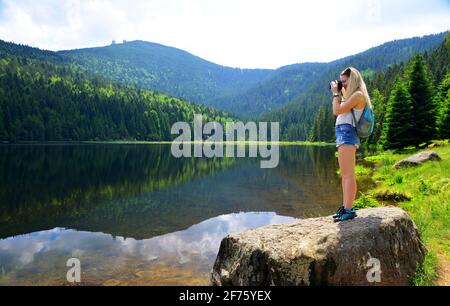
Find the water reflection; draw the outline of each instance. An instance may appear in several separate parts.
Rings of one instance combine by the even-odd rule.
[[[28,145],[0,146],[0,219],[0,238],[58,227],[70,227],[86,223],[85,218],[97,213],[95,219],[115,221],[119,218],[126,218],[122,212],[133,201],[133,197],[145,193],[167,189],[200,177],[210,176],[233,166],[235,161],[227,158],[215,159],[176,159],[170,155],[170,146],[158,145],[68,145]],[[147,210],[157,205],[151,201],[140,206],[140,210]],[[122,206],[114,210],[110,204],[118,201]]]
[[[0,262],[1,284],[59,284],[65,281],[66,260],[74,255],[82,260],[85,282],[89,284],[184,284],[188,285],[205,284],[222,237],[229,232],[298,218],[331,214],[341,202],[340,177],[336,174],[337,164],[334,146],[281,146],[279,167],[272,169],[261,169],[259,159],[245,158],[174,158],[170,153],[170,145],[66,144],[68,145],[16,145],[0,146],[0,240]]]
[[[83,272],[82,276],[84,284],[150,284],[157,279],[159,284],[173,284],[173,282],[164,283],[159,272],[155,267],[177,267],[175,274],[180,275],[176,280],[178,284],[186,284],[193,281],[192,277],[198,277],[198,283],[208,284],[208,273],[211,269],[222,238],[230,233],[271,224],[277,224],[296,220],[291,217],[279,216],[272,212],[238,213],[218,216],[192,226],[185,230],[163,235],[149,239],[137,240],[132,238],[114,237],[108,234],[77,231],[59,228],[0,240],[0,257],[1,267],[0,284],[45,284],[64,283],[67,269],[65,265],[66,260],[72,257],[80,258]],[[187,270],[189,277],[182,277]]]

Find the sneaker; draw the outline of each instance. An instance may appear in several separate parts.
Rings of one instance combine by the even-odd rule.
[[[338,222],[343,221],[350,220],[356,217],[356,212],[353,208],[351,209],[344,209],[342,213],[336,218],[335,217],[334,222]]]
[[[333,218],[338,218],[342,213],[344,209],[344,206],[343,205],[339,207],[339,208],[333,216]]]

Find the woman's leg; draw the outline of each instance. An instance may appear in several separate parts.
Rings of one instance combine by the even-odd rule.
[[[339,155],[338,158],[340,169],[341,176],[342,180],[343,200],[344,208],[349,209],[353,208],[353,203],[355,199],[357,189],[355,173],[355,164],[356,146],[352,145],[343,144],[338,147],[338,151]]]

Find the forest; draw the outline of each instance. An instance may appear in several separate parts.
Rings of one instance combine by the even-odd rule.
[[[156,141],[171,140],[170,128],[173,123],[180,121],[192,122],[195,113],[203,114],[205,121],[215,121],[223,123],[232,119],[226,113],[204,106],[191,103],[182,99],[171,97],[159,92],[140,88],[135,85],[115,83],[99,76],[91,74],[76,66],[68,64],[51,54],[39,53],[37,58],[33,56],[16,56],[2,52],[0,62],[0,141],[62,141],[117,140],[137,140]]]
[[[282,67],[275,71],[227,69],[191,56],[180,50],[170,50],[161,65],[171,71],[167,76],[162,68],[156,72],[158,88],[178,88],[177,94],[201,99],[203,90],[210,97],[216,95],[216,101],[200,103],[152,88],[152,83],[139,82],[138,64],[153,70],[159,66],[154,60],[129,61],[125,60],[143,48],[155,49],[162,60],[165,47],[142,42],[128,43],[115,48],[53,52],[0,41],[0,142],[30,141],[82,141],[117,140],[171,141],[176,135],[169,134],[172,124],[179,121],[192,122],[195,113],[203,113],[203,121],[225,122],[245,119],[280,122],[281,141],[315,141],[334,142],[334,118],[331,109],[331,98],[326,86],[344,67],[353,66],[361,70],[368,87],[375,113],[376,123],[374,134],[366,141],[370,145],[381,144],[385,148],[399,148],[411,145],[418,146],[432,139],[449,139],[450,34],[446,33],[443,42],[432,48],[441,35],[390,42],[362,53],[329,63],[307,63]],[[173,60],[186,63],[193,74],[191,79],[177,73]],[[208,90],[199,86],[209,74],[213,73],[205,84]],[[114,62],[114,57],[121,57],[121,52],[127,56],[123,60]],[[257,99],[253,106],[248,101]],[[233,110],[231,114],[223,109]],[[122,72],[127,71],[121,79]]]

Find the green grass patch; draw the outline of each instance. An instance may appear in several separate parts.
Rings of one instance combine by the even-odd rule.
[[[365,176],[369,176],[371,173],[371,169],[368,168],[361,165],[356,165],[355,168],[355,175],[358,177]],[[339,168],[336,172],[339,176],[340,174],[340,169]]]
[[[355,174],[358,176],[365,176],[369,175],[371,171],[370,169],[360,165],[356,165],[355,170]]]
[[[376,207],[380,207],[380,205],[377,200],[372,197],[371,195],[367,194],[362,194],[362,192],[359,198],[355,200],[354,204],[354,208],[357,209],[369,208]]]
[[[404,180],[404,178],[403,174],[399,173],[397,173],[395,174],[387,180],[387,183],[389,186],[402,184]]]
[[[433,252],[428,252],[425,257],[424,264],[418,267],[415,274],[410,281],[412,286],[426,286],[434,283],[438,276],[437,274],[438,264],[438,260],[436,254]]]
[[[392,167],[396,162],[418,152],[415,148],[410,148],[400,151],[388,151],[380,152],[375,155],[366,157],[365,160],[375,164],[371,178],[381,182],[368,192],[369,196],[360,197],[361,207],[374,204],[370,197],[380,201],[386,201],[390,204],[394,204],[406,211],[412,219],[420,231],[422,240],[429,251],[425,259],[423,266],[419,268],[417,273],[411,281],[413,285],[434,285],[437,278],[438,261],[439,255],[450,258],[450,224],[449,220],[450,212],[450,146],[448,141],[441,141],[431,147],[443,159],[440,161],[428,161],[421,165],[399,169]]]

